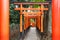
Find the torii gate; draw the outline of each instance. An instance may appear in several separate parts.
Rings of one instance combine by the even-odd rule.
[[[9,0],[1,0],[0,3],[0,9],[1,7],[0,12],[1,10],[0,17],[0,40],[9,40]],[[52,40],[60,40],[60,10],[59,12],[60,8],[60,0],[52,0]]]
[[[44,8],[44,5],[48,5],[50,3],[48,2],[43,3],[45,2],[42,3],[38,2],[34,3],[36,2],[27,2],[23,3],[25,2],[21,3],[22,2],[18,3],[20,2],[14,2],[15,5],[20,5],[20,7],[19,8],[15,8],[15,10],[20,10],[20,32],[22,32],[23,31],[22,26],[22,16],[24,13],[24,19],[26,20],[24,26],[25,24],[24,29],[25,31],[28,27],[29,26],[28,21],[29,18],[33,18],[37,19],[35,18],[39,19],[35,21],[37,21],[37,26],[39,30],[41,30],[42,33],[43,31],[43,20],[44,16],[43,18],[44,10],[48,10],[48,8]],[[27,5],[28,4],[31,6],[35,4],[37,4],[41,5],[40,8],[24,8],[23,5]],[[37,12],[26,12],[25,10],[40,10]],[[24,12],[21,11],[23,11],[24,9]],[[41,16],[41,20],[40,18]],[[41,21],[41,22],[40,23],[40,21]],[[40,24],[41,24],[41,25],[40,26]]]

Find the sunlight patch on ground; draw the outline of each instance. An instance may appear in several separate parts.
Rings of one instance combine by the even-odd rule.
[[[36,27],[30,27],[30,29],[36,29]]]

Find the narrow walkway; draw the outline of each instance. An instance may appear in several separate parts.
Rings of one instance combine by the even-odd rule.
[[[25,37],[24,40],[40,40],[40,39],[37,34],[36,29],[36,27],[31,27],[29,31]]]

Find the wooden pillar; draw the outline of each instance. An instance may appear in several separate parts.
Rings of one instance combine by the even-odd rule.
[[[28,16],[29,19],[28,20],[29,23],[28,23],[30,27],[30,19]]]
[[[40,31],[40,20],[41,22],[40,17],[39,15],[38,20],[38,25]]]
[[[39,24],[39,16],[37,14],[36,22],[38,30],[40,29]]]
[[[37,28],[38,26],[38,15],[37,17]],[[39,29],[39,28],[38,27],[38,29]]]
[[[25,31],[27,28],[27,19],[26,15],[24,19],[25,21],[23,22],[25,23],[24,26],[25,24],[24,29]]]
[[[0,40],[9,40],[9,0],[0,0],[0,13],[1,11],[0,16]]]
[[[26,26],[25,19],[25,15],[24,17],[24,30],[26,30]]]
[[[36,19],[36,25],[38,29],[38,15]]]
[[[29,20],[28,20],[28,26],[29,26]],[[28,18],[29,19],[29,18]]]
[[[22,4],[20,4],[21,8],[20,13],[20,32],[22,32],[23,31],[22,26]]]
[[[25,18],[26,22],[25,25],[26,23],[26,30],[28,27],[28,18],[26,14],[26,20]]]
[[[27,29],[27,19],[26,21],[27,17],[26,16],[26,20],[25,18],[26,22],[25,21],[26,26],[26,31]]]
[[[52,40],[60,40],[60,0],[52,0]]]
[[[41,16],[41,32],[43,32],[43,24],[44,14],[43,9],[44,7],[42,3],[41,6],[41,10],[42,8],[41,13],[42,13]]]
[[[39,24],[40,26],[40,19],[39,21],[40,18],[37,14],[37,26],[39,31],[40,27]]]
[[[37,22],[37,16],[36,18],[36,25],[38,29]]]
[[[27,17],[27,29],[28,27],[28,15]]]
[[[41,30],[41,13],[38,13],[38,27],[41,32],[40,28]]]

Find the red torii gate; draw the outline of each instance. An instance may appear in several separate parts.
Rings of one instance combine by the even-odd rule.
[[[1,10],[0,17],[0,40],[9,40],[9,0],[1,0],[0,3],[0,9],[1,7],[0,12]],[[60,8],[60,0],[52,0],[52,40],[60,40],[60,10],[59,12]]]
[[[44,13],[44,10],[46,10],[47,12],[48,8],[45,8],[44,5],[48,5],[50,3],[48,2],[43,3],[45,2],[40,3],[42,2],[35,2],[37,3],[33,2],[14,2],[15,5],[19,5],[21,7],[15,8],[13,9],[21,11],[20,12],[20,32],[24,31],[23,30],[22,27],[22,15],[24,14],[24,19],[27,20],[23,23],[25,23],[24,26],[25,24],[24,29],[24,30],[28,28],[29,24],[28,26],[28,18],[35,18],[37,22],[37,27],[40,31],[41,29],[41,32],[45,32],[43,30],[43,21],[44,15],[43,17]],[[31,6],[35,4],[39,4],[40,7],[38,8],[31,8],[33,7]],[[38,12],[26,12],[26,10],[38,10]],[[28,3],[31,7],[29,8],[24,8],[23,5],[27,5]],[[23,11],[24,9],[24,12]],[[40,18],[41,18],[41,19],[40,20]],[[40,21],[41,21],[41,22],[40,23]],[[40,26],[40,24],[41,24],[41,25]]]

